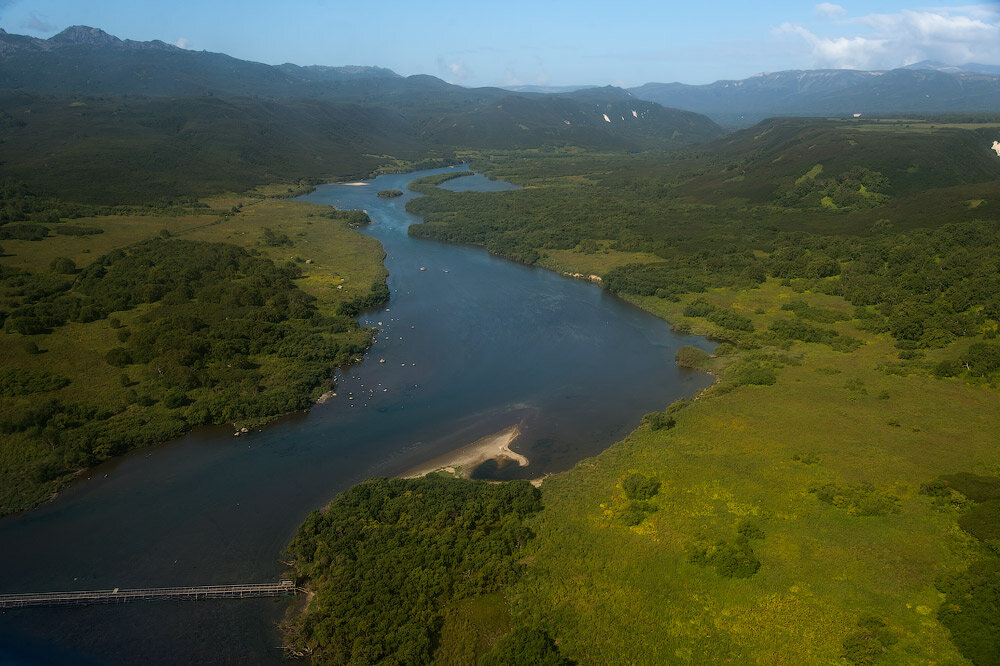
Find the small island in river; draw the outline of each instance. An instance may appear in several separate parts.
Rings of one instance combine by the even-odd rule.
[[[403,191],[398,189],[389,189],[387,190],[382,190],[377,193],[377,196],[384,199],[395,198],[403,195]]]

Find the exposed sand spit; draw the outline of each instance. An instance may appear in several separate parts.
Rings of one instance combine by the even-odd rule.
[[[468,478],[477,467],[488,460],[511,460],[524,467],[530,463],[526,457],[512,450],[510,446],[520,434],[518,426],[514,425],[430,461],[403,474],[407,478],[419,477],[435,471],[442,471],[462,477]]]

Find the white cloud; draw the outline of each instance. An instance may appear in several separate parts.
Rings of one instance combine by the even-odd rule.
[[[468,80],[473,77],[473,73],[467,66],[464,59],[460,58],[444,59],[446,58],[438,58],[438,68],[447,81],[451,83],[456,83]]]
[[[184,49],[191,49],[192,43],[187,38],[183,37],[179,37],[175,42],[175,46]]]
[[[836,4],[824,2],[815,6],[815,12],[821,16],[829,18],[834,18],[845,15],[848,11],[841,6]]]
[[[1000,3],[996,2],[974,5],[946,7],[937,7],[927,8],[926,11],[941,14],[952,14],[956,13],[977,18],[995,19],[1000,18]]]
[[[1000,63],[1000,11],[981,5],[951,9],[904,10],[894,14],[871,14],[854,18],[846,18],[841,14],[835,16],[830,8],[838,6],[824,3],[816,8],[823,17],[839,19],[834,27],[826,24],[822,28],[822,35],[799,24],[783,24],[776,33],[797,35],[809,46],[814,67],[865,69],[888,69],[926,60],[933,60],[958,65],[970,62]],[[831,31],[854,33],[828,36]]]
[[[879,68],[872,64],[883,59],[888,52],[886,40],[859,36],[828,38],[819,37],[801,26],[784,24],[779,31],[798,35],[810,45],[814,66],[820,68],[851,69],[860,69]]]

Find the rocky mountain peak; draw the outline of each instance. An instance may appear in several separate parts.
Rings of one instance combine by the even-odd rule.
[[[96,28],[78,25],[69,27],[50,38],[48,41],[55,44],[77,44],[100,45],[111,45],[120,44],[121,40],[116,37]]]

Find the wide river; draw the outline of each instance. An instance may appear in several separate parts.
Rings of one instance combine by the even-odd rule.
[[[523,434],[512,447],[530,459],[528,467],[508,466],[492,473],[536,477],[566,469],[597,453],[636,427],[642,415],[709,385],[709,376],[677,369],[672,358],[682,343],[711,348],[700,338],[674,335],[666,323],[605,294],[598,286],[491,257],[483,250],[409,238],[406,227],[420,220],[405,212],[408,182],[442,170],[383,176],[364,184],[321,186],[303,201],[366,210],[374,223],[362,231],[384,244],[391,302],[360,319],[378,330],[377,341],[362,363],[336,377],[337,396],[305,413],[293,414],[258,432],[233,438],[232,428],[202,428],[174,442],[138,451],[93,469],[50,504],[0,521],[0,593],[277,581],[282,572],[281,551],[307,513],[325,504],[338,492],[368,477],[394,475],[515,423]],[[129,605],[8,610],[0,616],[0,663],[266,663],[282,661],[277,625],[288,604],[284,599],[138,603]],[[500,198],[510,186],[473,175],[449,182],[451,188],[491,190]],[[380,200],[375,193],[388,188],[405,190],[403,197]]]

